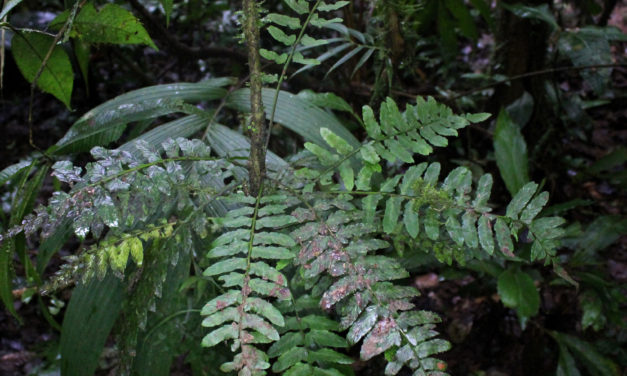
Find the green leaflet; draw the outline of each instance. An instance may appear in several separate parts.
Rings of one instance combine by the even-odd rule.
[[[502,218],[497,218],[495,223],[494,230],[499,248],[502,253],[508,256],[513,257],[513,252],[514,246],[510,234],[510,229]]]
[[[400,213],[400,208],[402,201],[402,197],[391,197],[387,200],[383,222],[383,228],[385,232],[389,234],[393,233],[396,228],[398,222],[398,218]]]
[[[327,128],[321,128],[320,133],[321,137],[332,147],[338,152],[343,155],[349,154],[354,148],[345,140]]]
[[[275,372],[281,372],[291,367],[295,364],[308,358],[308,353],[306,349],[302,347],[293,347],[281,355],[274,363],[272,369]]]
[[[521,187],[508,205],[506,211],[506,216],[513,219],[518,219],[519,214],[522,210],[527,204],[531,198],[535,193],[538,187],[537,183],[530,182]],[[533,210],[535,211],[535,207]]]
[[[492,226],[488,217],[484,215],[479,217],[478,224],[478,232],[479,242],[481,246],[488,254],[492,254],[494,250],[494,241],[492,231]]]
[[[280,14],[270,13],[264,17],[264,21],[273,23],[278,25],[287,27],[291,29],[301,29],[301,24],[299,19],[295,17],[292,17]]]
[[[296,35],[290,35],[286,34],[280,29],[272,25],[267,28],[267,30],[274,39],[282,43],[287,46],[292,46],[296,40]]]
[[[540,213],[548,201],[549,197],[548,192],[542,192],[535,197],[535,198],[531,200],[527,206],[520,215],[520,220],[525,224],[529,225],[534,218]]]
[[[414,201],[408,201],[405,206],[403,213],[403,222],[405,226],[406,230],[411,237],[415,239],[418,236],[420,227],[418,211],[413,208],[414,204]]]
[[[142,25],[130,12],[119,6],[114,4],[107,4],[97,11],[92,3],[88,3],[83,6],[73,22],[70,36],[91,43],[130,44],[145,44],[157,50],[158,49]],[[58,16],[50,23],[49,27],[54,30],[58,30],[66,21],[70,11],[65,11]]]
[[[499,114],[494,135],[494,145],[496,161],[501,175],[509,192],[513,195],[520,190],[523,185],[529,181],[527,161],[527,147],[518,125],[511,120],[506,110],[502,109]]]
[[[15,35],[12,41],[11,50],[16,63],[21,73],[29,82],[33,82],[38,71],[44,63],[44,59],[54,42],[54,38],[46,34],[29,31],[24,31]],[[61,46],[54,46],[52,53],[47,61],[37,81],[37,86],[43,91],[52,94],[69,108],[73,86],[73,73],[71,63],[68,56]]]
[[[284,0],[285,3],[294,11],[299,14],[304,14],[309,12],[309,8],[308,4],[306,0]]]
[[[498,279],[498,292],[504,305],[508,307],[516,309],[521,319],[525,319],[537,314],[540,304],[540,296],[534,284],[533,280],[528,274],[516,269],[510,268],[502,273]]]

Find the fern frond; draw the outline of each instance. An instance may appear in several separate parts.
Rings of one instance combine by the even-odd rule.
[[[436,315],[421,311],[410,311],[415,307],[409,300],[419,294],[415,288],[394,285],[391,281],[405,278],[409,275],[397,260],[379,253],[391,246],[387,242],[378,238],[380,224],[374,221],[370,224],[363,222],[363,212],[351,202],[352,196],[345,194],[332,199],[314,199],[307,209],[298,207],[292,214],[302,224],[290,234],[302,245],[297,260],[302,267],[302,275],[313,286],[329,275],[333,279],[322,295],[320,306],[325,310],[335,309],[341,316],[340,330],[349,329],[347,338],[351,344],[362,342],[360,356],[364,361],[388,350],[392,351],[406,345],[416,352],[419,346],[432,346],[423,344],[428,338],[419,338],[414,332],[427,331],[422,325],[431,325],[439,320]],[[432,339],[434,351],[422,356],[417,352],[413,363],[409,364],[415,370],[428,370],[428,362],[423,364],[421,360],[434,353],[448,350],[448,342]],[[414,318],[415,312],[422,320]]]
[[[201,314],[206,316],[202,326],[214,328],[202,341],[202,346],[211,347],[223,341],[232,340],[232,351],[239,350],[233,361],[223,364],[221,368],[224,372],[237,371],[241,374],[263,375],[270,366],[267,355],[254,346],[279,340],[279,334],[276,328],[284,326],[285,322],[281,312],[268,300],[274,298],[281,300],[291,299],[291,294],[287,286],[287,278],[273,265],[278,260],[291,259],[293,255],[289,248],[296,245],[290,237],[280,233],[280,229],[295,222],[296,218],[282,213],[298,202],[283,195],[272,195],[261,197],[261,191],[257,198],[237,194],[225,198],[228,203],[245,205],[230,211],[226,216],[218,221],[227,231],[215,240],[207,257],[218,260],[205,270],[204,275],[208,277],[217,276],[228,291],[205,304]]]
[[[562,231],[558,227],[564,222],[559,218],[534,220],[548,201],[547,192],[537,193],[537,184],[528,182],[512,200],[504,216],[492,214],[488,202],[492,185],[492,177],[488,174],[482,176],[477,182],[473,197],[473,174],[465,167],[455,168],[440,184],[439,179],[441,167],[439,163],[411,165],[400,174],[394,174],[379,184],[374,184],[372,177],[382,171],[381,160],[393,163],[398,161],[414,164],[414,153],[429,155],[435,146],[445,146],[448,142],[446,137],[457,136],[457,130],[473,122],[485,120],[486,114],[454,115],[451,109],[430,98],[426,101],[419,98],[416,106],[408,105],[403,113],[389,97],[381,106],[378,123],[371,108],[365,105],[363,112],[364,125],[371,140],[355,149],[343,138],[323,127],[320,132],[323,139],[337,153],[331,153],[316,144],[308,143],[304,146],[316,156],[321,164],[327,168],[318,173],[306,168],[297,172],[300,176],[331,188],[327,193],[342,195],[348,192],[355,196],[363,196],[361,205],[365,221],[373,221],[382,202],[384,210],[382,228],[385,234],[397,234],[404,229],[411,238],[416,239],[423,227],[426,238],[436,242],[444,236],[450,240],[449,252],[439,247],[436,255],[439,260],[451,263],[455,254],[459,262],[465,263],[464,249],[483,250],[492,256],[496,247],[505,256],[514,257],[514,242],[523,228],[528,229],[534,242],[532,246],[532,261],[541,257],[548,259],[554,256]],[[344,186],[332,189],[334,173],[338,174]],[[356,175],[354,167],[362,167]]]
[[[324,45],[328,46],[326,51],[315,58],[319,63],[306,65],[302,67],[292,74],[292,77],[336,56],[340,56],[332,66],[325,74],[325,77],[355,56],[364,51],[360,58],[353,69],[351,76],[355,74],[372,56],[377,51],[383,50],[376,45],[371,35],[366,33],[362,33],[339,23],[328,23],[323,27],[340,33],[340,37],[334,37],[320,40],[315,44],[307,44],[303,43],[303,47],[299,48],[300,51]],[[348,49],[349,50],[346,54],[340,55],[340,53]]]
[[[337,334],[340,330],[338,323],[325,315],[317,305],[319,298],[306,294],[296,300],[286,302],[280,306],[286,317],[286,325],[280,329],[281,339],[273,344],[268,351],[269,358],[277,358],[273,363],[272,371],[276,373],[291,374],[297,374],[344,375],[341,370],[348,365],[353,363],[353,359],[339,351],[348,347],[348,343],[345,338]]]

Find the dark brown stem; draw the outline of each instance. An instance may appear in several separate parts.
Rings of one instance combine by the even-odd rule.
[[[566,71],[574,71],[595,69],[627,67],[627,64],[599,64],[597,65],[574,66],[551,68],[529,72],[517,75],[489,84],[464,92],[450,98],[450,100],[455,100],[465,96],[491,88],[502,84],[521,79],[536,76],[549,74]]]
[[[266,152],[265,145],[265,115],[262,100],[262,78],[261,65],[259,51],[259,36],[258,11],[254,0],[244,0],[244,34],[247,45],[249,70],[250,72],[250,97],[251,103],[250,122],[248,128],[248,132],[250,140],[250,151],[248,167],[249,171],[249,194],[253,196],[257,196],[264,178],[266,169],[265,162],[265,156]]]

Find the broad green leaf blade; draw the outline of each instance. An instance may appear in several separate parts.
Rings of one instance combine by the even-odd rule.
[[[320,135],[320,129],[325,127],[346,141],[354,148],[359,147],[360,143],[342,124],[335,116],[308,102],[303,100],[295,95],[285,91],[279,93],[275,116],[275,122],[279,123],[300,135],[307,141],[320,145],[325,145],[326,143]],[[233,92],[229,95],[226,102],[226,106],[244,112],[250,112],[250,93],[249,89],[241,89]],[[262,97],[266,115],[268,119],[271,115],[271,111],[275,94],[275,90],[266,88],[262,90]]]
[[[510,194],[514,195],[523,185],[529,181],[528,171],[527,148],[526,143],[517,124],[512,121],[506,111],[502,109],[499,114],[494,135],[495,158],[502,178]]]
[[[15,164],[11,165],[0,171],[0,187],[4,186],[5,183],[11,180],[17,174],[23,169],[30,166],[32,164],[36,162],[32,161],[23,161]]]
[[[124,294],[123,282],[109,272],[101,282],[98,278],[92,278],[88,285],[80,284],[74,290],[64,317],[59,348],[61,359],[61,373],[65,375],[90,376],[94,374],[98,365],[98,361],[106,340],[120,311]]]
[[[53,255],[67,242],[74,233],[72,227],[72,221],[68,219],[64,219],[53,233],[53,234],[46,238],[44,238],[39,248],[37,256],[37,271],[40,275],[43,273]]]
[[[203,117],[196,115],[189,115],[179,119],[165,123],[149,131],[144,133],[138,137],[128,141],[119,147],[118,150],[127,151],[135,155],[139,155],[139,151],[135,146],[135,142],[142,140],[147,142],[152,146],[160,150],[163,142],[170,138],[175,139],[179,137],[187,138],[207,126],[207,120]]]
[[[129,11],[117,5],[109,3],[105,5],[98,12],[92,3],[87,3],[82,8],[72,23],[71,36],[89,43],[105,43],[121,45],[126,44],[145,44],[157,50],[158,49],[146,31],[137,18]],[[66,21],[70,11],[66,11],[53,20],[49,26],[52,30],[59,30]]]
[[[11,48],[15,61],[21,73],[28,81],[32,83],[43,62],[44,64],[44,59],[54,42],[54,38],[48,35],[37,32],[28,32],[24,31],[14,35]],[[45,66],[40,76],[37,81],[37,86],[43,91],[51,94],[61,101],[69,108],[73,86],[73,80],[74,76],[71,63],[67,54],[61,46],[55,46],[50,57],[46,62]]]
[[[222,87],[229,84],[233,81],[227,78],[221,78],[195,83],[182,83],[158,85],[136,90],[119,96],[100,105],[83,115],[70,129],[60,141],[48,151],[58,155],[67,153],[87,151],[97,145],[103,146],[119,138],[125,125],[131,122],[154,118],[175,112],[181,112],[183,102],[195,103],[201,101],[221,98],[228,92]]]
[[[540,296],[535,286],[532,278],[526,273],[519,270],[512,269],[508,269],[499,276],[497,288],[502,301],[505,306],[516,309],[521,318],[528,318],[537,314],[540,304]]]
[[[223,125],[217,123],[209,127],[207,134],[207,141],[213,150],[219,155],[223,157],[238,158],[247,158],[249,154],[250,144],[245,136]],[[269,150],[266,154],[266,163],[267,167],[270,172],[280,172],[289,167],[289,164]],[[241,169],[234,171],[237,176],[243,179],[247,177],[247,171]],[[237,175],[242,171],[243,175]]]

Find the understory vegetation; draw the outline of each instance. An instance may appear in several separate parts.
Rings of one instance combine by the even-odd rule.
[[[211,1],[191,0],[67,1],[63,2],[7,0],[0,11],[2,119],[13,134],[5,142],[1,169],[0,284],[3,374],[85,375],[415,375],[620,375],[625,368],[627,254],[625,112],[627,8],[615,1],[355,0]]]

